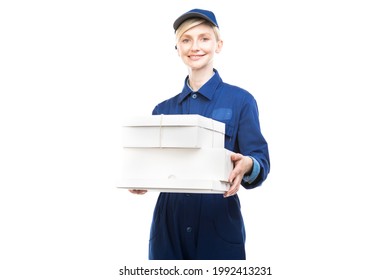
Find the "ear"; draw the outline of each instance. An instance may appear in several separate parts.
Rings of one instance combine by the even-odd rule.
[[[179,50],[177,46],[178,45],[175,45],[175,49],[178,56],[180,56]]]
[[[216,53],[220,53],[222,49],[223,45],[223,41],[221,40],[220,39],[217,43],[217,46],[215,51]]]

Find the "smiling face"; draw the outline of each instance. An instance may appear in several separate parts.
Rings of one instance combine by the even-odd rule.
[[[222,45],[222,41],[217,39],[216,35],[214,31],[213,27],[206,23],[202,23],[191,28],[184,32],[177,41],[177,49],[178,53],[185,65],[193,71],[208,70],[213,69],[213,59],[215,54],[221,51]]]

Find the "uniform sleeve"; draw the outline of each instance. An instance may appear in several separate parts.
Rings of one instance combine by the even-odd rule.
[[[255,181],[258,176],[260,172],[260,165],[256,159],[250,156],[249,156],[252,160],[253,161],[253,165],[252,172],[251,171],[250,175],[244,176],[243,179],[246,183],[251,183]]]
[[[268,144],[261,131],[258,108],[256,100],[250,95],[245,101],[241,110],[238,131],[238,140],[237,138],[239,149],[241,154],[252,157],[258,162],[259,171],[256,177],[251,180],[243,180],[242,185],[248,189],[254,188],[260,186],[266,179],[270,170],[270,161],[268,148]]]

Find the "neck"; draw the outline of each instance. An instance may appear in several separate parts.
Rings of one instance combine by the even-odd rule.
[[[214,74],[214,72],[212,68],[206,71],[204,70],[202,71],[190,70],[189,73],[189,84],[191,87],[193,91],[198,91]]]

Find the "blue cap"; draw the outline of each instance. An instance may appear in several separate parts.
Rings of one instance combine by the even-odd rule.
[[[219,28],[216,18],[213,12],[206,10],[198,9],[194,9],[185,13],[175,20],[174,24],[173,25],[174,30],[176,31],[181,24],[186,20],[190,18],[202,18],[208,21],[214,25],[215,26]]]

